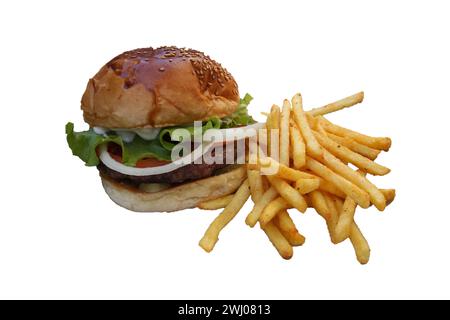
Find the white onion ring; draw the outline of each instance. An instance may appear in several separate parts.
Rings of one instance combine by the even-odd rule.
[[[242,127],[231,128],[221,129],[215,129],[221,132],[222,132],[222,136],[226,138],[227,134],[232,134],[233,132],[237,132],[238,134],[237,135],[240,139],[236,139],[238,140],[242,139],[243,138],[247,138],[252,136],[254,135],[250,135],[246,134],[246,131],[250,129],[254,129],[256,130],[261,129],[265,127],[265,123],[254,123],[254,124]]]
[[[245,131],[249,129],[254,129],[256,130],[263,127],[265,123],[258,123],[244,127],[221,129],[216,129],[221,131],[223,139],[210,142],[203,143],[202,148],[202,153],[196,151],[201,147],[198,147],[189,154],[177,160],[165,165],[155,167],[141,168],[127,166],[113,159],[107,150],[107,144],[104,144],[99,147],[100,152],[99,157],[102,163],[111,169],[126,175],[137,176],[145,176],[156,175],[170,172],[193,162],[210,150],[210,148],[218,143],[226,142],[227,133],[232,133],[237,131],[237,140],[253,136],[254,135],[245,134]],[[190,155],[194,152],[194,158]]]
[[[143,176],[156,175],[171,172],[196,160],[197,159],[192,159],[191,153],[177,160],[165,165],[153,167],[143,168],[139,168],[135,167],[127,166],[113,159],[107,150],[107,144],[102,144],[99,149],[100,153],[99,157],[103,164],[105,164],[108,168],[126,175],[137,176]],[[193,150],[194,155],[199,154],[196,158],[200,158],[205,153],[212,147],[213,143],[209,143],[207,144],[203,144],[203,153],[195,152],[199,147]]]

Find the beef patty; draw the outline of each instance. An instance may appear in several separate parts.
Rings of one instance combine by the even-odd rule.
[[[101,162],[97,167],[101,174],[105,175],[117,181],[139,186],[140,183],[157,183],[180,184],[189,181],[198,180],[212,176],[216,170],[221,169],[227,166],[226,161],[226,155],[223,151],[223,164],[208,164],[204,163],[200,164],[190,164],[179,168],[170,172],[156,175],[142,176],[134,176],[123,174],[107,167]],[[110,144],[108,147],[108,151],[117,154],[121,154],[121,148],[114,144]],[[234,149],[234,159],[236,160],[237,157],[236,152],[236,146],[234,142],[232,142],[232,146]],[[224,143],[223,150],[224,152],[226,150],[226,146]],[[215,151],[212,151],[213,156]]]
[[[133,176],[120,173],[109,168],[102,163],[100,163],[97,167],[101,173],[117,181],[129,183],[136,185],[143,183],[160,183],[179,184],[187,181],[196,180],[209,177],[213,175],[214,171],[225,167],[227,164],[190,164],[177,169],[173,171],[157,175],[143,176]]]

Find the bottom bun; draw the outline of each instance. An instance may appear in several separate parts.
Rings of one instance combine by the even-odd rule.
[[[230,194],[237,190],[246,177],[246,171],[244,166],[234,166],[231,168],[226,168],[218,172],[218,174],[207,178],[190,182],[157,192],[151,193],[147,193],[130,186],[113,180],[105,175],[101,175],[102,184],[109,197],[118,205],[132,211],[141,212],[170,212],[195,207],[202,201],[213,199]]]

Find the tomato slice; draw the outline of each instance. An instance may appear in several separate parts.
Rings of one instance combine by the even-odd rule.
[[[163,165],[170,163],[170,161],[161,160],[154,158],[143,158],[145,159],[138,160],[137,164],[136,162],[136,167],[140,168],[155,167]]]
[[[140,168],[156,167],[170,163],[170,161],[160,160],[159,160],[155,158],[145,158],[137,161],[135,167]],[[121,148],[117,144],[111,143],[108,146],[108,151],[112,158],[118,162],[122,163],[122,159]]]

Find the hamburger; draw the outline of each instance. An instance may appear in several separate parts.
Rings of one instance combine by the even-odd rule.
[[[199,145],[191,142],[191,153],[183,151],[183,159],[191,159],[182,163],[173,160],[173,151],[181,142],[172,136],[180,128],[195,133],[194,123],[200,123],[201,135],[210,130],[229,130],[258,125],[246,111],[251,98],[250,94],[240,99],[237,84],[231,74],[218,63],[200,51],[174,47],[155,48],[143,48],[125,52],[115,57],[105,65],[89,80],[81,101],[84,120],[89,126],[89,130],[76,132],[72,122],[66,124],[67,142],[73,154],[78,157],[88,166],[97,166],[104,190],[115,203],[129,210],[145,212],[160,211],[173,211],[194,207],[200,202],[233,193],[241,185],[246,175],[243,165],[227,164],[220,160],[215,163],[198,162],[194,155]],[[221,140],[220,144],[235,147],[235,141]]]

